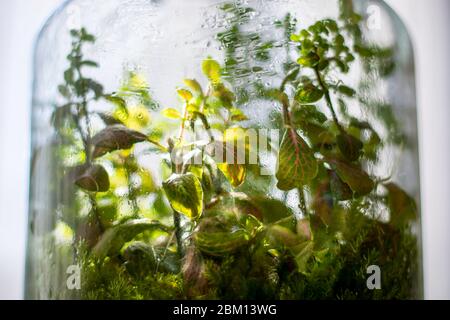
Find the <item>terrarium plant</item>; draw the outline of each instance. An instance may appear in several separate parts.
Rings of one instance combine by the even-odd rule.
[[[420,297],[417,239],[411,227],[418,219],[415,200],[388,176],[378,176],[373,169],[382,164],[381,151],[386,147],[402,149],[405,142],[397,119],[387,106],[371,100],[365,91],[396,69],[392,50],[365,42],[360,29],[361,17],[354,12],[351,1],[341,1],[339,20],[321,20],[300,31],[296,19],[288,14],[283,21],[273,21],[273,28],[284,30],[284,38],[263,42],[258,34],[244,31],[252,9],[231,3],[220,7],[231,15],[227,29],[216,37],[225,50],[225,61],[206,56],[199,66],[204,76],[200,79],[180,79],[179,88],[172,93],[179,97],[179,106],[167,106],[153,98],[151,86],[138,71],[128,71],[117,91],[106,93],[101,84],[86,76],[85,70],[104,67],[85,56],[83,49],[97,40],[84,28],[71,31],[72,47],[59,91],[64,103],[55,107],[52,119],[58,141],[54,151],[58,159],[62,188],[72,188],[61,207],[54,229],[65,237],[64,261],[81,267],[81,289],[74,294],[85,299],[404,299]],[[243,110],[242,105],[251,101],[270,101],[270,129],[278,130],[280,141]],[[243,62],[242,55],[254,54],[254,61],[269,61],[273,47],[286,48],[282,74]],[[367,268],[374,265],[382,269],[381,290],[367,287]],[[259,77],[249,84],[240,82],[242,75],[262,71],[278,85],[268,85]],[[363,68],[368,76],[363,83],[349,82],[353,68]],[[276,170],[272,175],[264,174],[264,157],[276,158]],[[261,152],[261,141],[267,141],[269,147]],[[249,132],[259,132],[255,139]],[[96,105],[106,106],[100,112]]]

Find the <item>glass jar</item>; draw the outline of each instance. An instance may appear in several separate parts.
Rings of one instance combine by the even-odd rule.
[[[239,1],[200,0],[186,1],[172,0],[69,0],[51,17],[41,33],[36,48],[33,112],[29,231],[26,296],[30,299],[422,299],[420,196],[413,53],[408,34],[399,19],[383,1],[319,0],[245,0]]]

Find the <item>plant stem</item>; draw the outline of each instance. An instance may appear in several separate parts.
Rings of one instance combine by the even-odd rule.
[[[196,112],[196,114],[200,119],[210,139],[210,142],[214,142],[215,140],[215,139],[211,131],[211,127],[208,121],[208,120],[204,114],[200,112]]]
[[[210,83],[208,86],[208,87],[206,95],[205,94],[204,96],[202,92],[202,99],[203,99],[200,107],[200,113],[202,113],[203,115],[206,106],[206,102],[207,98],[211,95],[212,88]]]
[[[102,233],[105,231],[104,227],[99,215],[98,210],[97,202],[94,194],[89,193],[89,200],[91,204],[92,208],[92,212],[93,212],[95,217],[94,217],[99,226]]]
[[[73,119],[77,129],[80,134],[87,160],[89,158],[88,156],[89,144],[83,130],[82,129],[80,115],[81,111],[80,110],[80,106],[81,105],[77,104],[77,111],[76,115],[73,116]]]
[[[182,238],[181,218],[181,214],[174,210],[173,216],[175,231],[175,235],[177,242],[177,254],[181,260],[184,256],[184,250]]]
[[[280,86],[280,91],[283,92],[285,91],[285,88],[288,83],[288,82],[292,80],[291,78],[297,73],[297,75],[299,71],[299,67],[296,67],[287,74],[287,75],[283,80]]]
[[[179,140],[182,141],[183,139],[184,134],[185,130],[185,125],[188,114],[188,104],[186,101],[184,108],[183,114],[183,118],[181,122],[179,137]]]
[[[290,127],[288,128],[294,129],[291,114],[289,108],[290,108],[288,95],[285,92],[286,86],[291,79],[293,75],[299,71],[299,69],[294,69],[286,75],[281,84],[279,89],[280,93],[280,100],[282,104],[283,109],[284,121],[285,126]]]
[[[184,256],[184,250],[182,237],[183,235],[183,231],[181,225],[181,214],[177,211],[171,205],[173,212],[173,216],[174,230],[177,243],[177,253],[179,257],[180,261]],[[178,168],[172,162],[172,173],[174,174],[178,173]],[[168,152],[171,154],[173,151],[173,145],[169,143],[169,148]]]
[[[132,185],[130,168],[128,164],[129,159],[128,157],[124,159],[123,160],[125,164],[126,177],[128,182],[128,198],[132,205],[133,209],[133,214],[135,218],[139,218],[139,209],[138,202],[137,202],[135,190]]]
[[[329,90],[320,73],[319,69],[316,67],[314,70],[318,81],[321,88],[324,93],[326,101],[332,115],[334,123],[335,123],[338,128],[340,132],[344,133],[345,131],[339,121],[332,102]]]
[[[82,98],[84,99],[82,106],[83,113],[86,115],[84,115],[86,130],[86,158],[88,163],[91,163],[92,159],[91,150],[91,136],[92,138],[91,131],[91,126],[89,116],[87,112],[86,98]]]
[[[289,101],[286,99],[282,99],[283,114],[284,118],[284,122],[285,126],[289,128],[290,130],[294,130],[293,123],[292,125],[292,120],[289,108]],[[285,95],[284,93],[281,94]]]
[[[88,110],[87,105],[87,98],[85,93],[82,97],[82,101],[81,104],[78,104],[78,112],[77,116],[78,120],[78,127],[82,136],[83,136],[83,129],[82,131],[80,112],[82,117],[84,115],[86,130],[83,141],[85,145],[86,161],[87,163],[91,163],[92,159],[91,158],[91,128]],[[79,80],[83,79],[83,77],[80,64],[75,67],[75,70],[78,76]],[[77,55],[82,57],[81,43],[75,49]]]
[[[304,189],[301,187],[300,187],[296,190],[298,190],[299,200],[299,207],[302,212],[306,218],[307,217],[309,216],[308,208],[307,210],[306,202],[304,194]]]
[[[152,138],[147,138],[147,141],[152,144],[159,148],[160,150],[160,151],[164,152],[168,152],[168,148],[164,146],[158,142],[151,139]]]
[[[171,235],[163,253],[162,257],[158,262],[156,268],[155,273],[158,273],[160,265],[165,259],[167,255],[168,250],[171,243],[172,242],[175,235],[175,233],[173,232],[171,232]]]

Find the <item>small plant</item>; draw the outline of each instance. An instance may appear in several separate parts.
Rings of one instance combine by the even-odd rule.
[[[224,65],[209,57],[200,65],[205,79],[186,79],[176,92],[180,102],[180,108],[162,107],[153,99],[145,79],[136,72],[130,72],[117,92],[105,93],[102,85],[84,75],[84,68],[99,68],[98,63],[84,59],[83,46],[96,40],[84,29],[72,31],[72,50],[68,57],[69,65],[59,92],[66,102],[55,110],[52,120],[60,142],[58,156],[64,165],[64,183],[73,187],[72,197],[65,202],[61,221],[73,233],[74,263],[82,265],[82,298],[93,299],[401,299],[417,297],[414,285],[418,273],[416,239],[409,226],[418,218],[414,200],[388,177],[377,177],[367,169],[380,162],[379,155],[386,142],[401,148],[403,141],[398,124],[385,105],[383,113],[365,96],[345,82],[356,61],[361,61],[368,74],[382,70],[384,77],[393,71],[389,50],[365,45],[359,27],[360,18],[346,1],[342,1],[340,22],[329,19],[318,21],[307,29],[297,30],[295,19],[289,15],[273,25],[284,30],[286,55],[285,73],[277,87],[269,88],[255,80],[253,89],[239,81],[243,74],[262,71],[260,66],[240,64],[236,47],[257,46],[249,51],[256,52],[256,61],[268,61],[275,41],[261,42],[258,34],[245,34],[240,29],[251,9],[228,3],[221,9],[233,15],[228,29],[217,37],[227,50]],[[277,157],[277,170],[274,176],[261,175],[261,160],[246,133],[252,120],[239,106],[251,100],[271,100],[281,108],[270,110],[282,133],[280,146],[272,144],[269,152]],[[373,291],[366,287],[367,267],[377,265],[383,269],[382,290]],[[371,110],[377,116],[377,127],[366,118],[352,116],[348,104]],[[114,108],[110,113],[94,112],[96,104],[108,104]],[[157,156],[161,162],[150,166],[145,160],[148,154]],[[287,195],[295,195],[298,210],[287,203]],[[380,125],[390,133],[385,138],[376,130]],[[380,208],[388,213],[388,219],[379,216]],[[270,191],[276,188],[279,197]]]

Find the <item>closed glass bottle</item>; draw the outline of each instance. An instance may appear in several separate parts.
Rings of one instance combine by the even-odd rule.
[[[414,66],[413,53],[408,34],[398,17],[383,1],[319,0],[268,0],[264,1],[172,0],[75,0],[66,2],[45,24],[36,46],[33,110],[32,147],[26,299],[422,299],[420,198]]]

